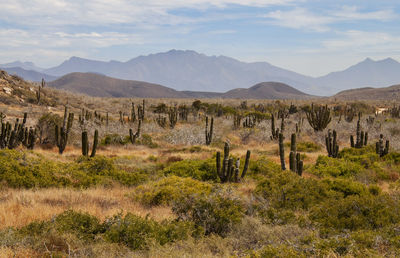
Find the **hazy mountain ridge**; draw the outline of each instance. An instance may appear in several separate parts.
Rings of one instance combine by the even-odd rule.
[[[369,58],[342,71],[335,72],[319,77],[310,77],[275,66],[265,62],[246,63],[226,56],[209,56],[190,50],[172,50],[167,52],[140,56],[125,62],[115,61],[104,62],[76,57],[72,57],[56,67],[42,70],[44,74],[60,76],[75,72],[89,72],[102,74],[119,79],[143,81],[156,84],[160,84],[181,91],[225,92],[237,88],[247,88],[260,82],[273,81],[287,84],[309,94],[328,96],[346,89],[370,86],[375,87],[383,87],[400,83],[400,63],[390,58],[378,61],[374,61]],[[31,63],[23,63],[32,67],[36,66]]]

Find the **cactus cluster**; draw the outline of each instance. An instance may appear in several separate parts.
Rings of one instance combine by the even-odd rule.
[[[242,117],[242,115],[241,114],[236,112],[235,114],[234,112],[233,121],[233,127],[235,130],[240,128]]]
[[[141,107],[139,104],[137,108],[138,114],[138,120],[140,120],[144,121],[145,115],[145,100],[143,99]]]
[[[180,105],[178,108],[178,116],[181,121],[188,121],[189,109],[186,105]]]
[[[381,158],[389,153],[389,140],[386,140],[385,145],[383,143],[383,138],[384,138],[383,134],[380,134],[380,137],[378,142],[376,142],[376,154],[378,154]]]
[[[222,163],[222,168],[221,165],[221,153],[217,151],[216,158],[216,162],[217,174],[220,179],[221,183],[230,182],[238,182],[245,177],[246,174],[248,169],[250,158],[250,154],[251,154],[250,150],[247,150],[245,162],[241,175],[239,175],[240,161],[239,157],[234,164],[234,160],[229,154],[230,145],[226,142],[225,141],[224,151],[224,157]]]
[[[157,123],[161,128],[165,128],[167,124],[167,120],[165,116],[161,116],[159,113],[158,117],[155,118],[155,120]]]
[[[328,153],[328,157],[337,158],[338,158],[339,148],[339,146],[337,142],[337,134],[335,130],[334,129],[332,134],[331,130],[328,130],[328,135],[325,136],[325,140],[326,148]]]
[[[89,146],[88,135],[87,131],[83,131],[82,134],[82,155],[87,157],[89,154]],[[96,129],[94,134],[94,138],[93,142],[92,149],[90,157],[94,157],[95,156],[98,143],[98,130]]]
[[[207,115],[206,117],[206,121],[205,132],[206,145],[210,145],[212,141],[213,131],[214,118],[212,116],[210,124],[210,128],[208,131],[208,123],[209,119]]]
[[[138,123],[138,127],[136,132],[134,134],[133,131],[130,127],[129,132],[129,137],[132,144],[135,144],[136,140],[140,137],[140,133],[142,120],[139,120]]]
[[[176,106],[174,107],[170,107],[168,111],[169,125],[172,130],[176,125],[178,120],[178,110]]]
[[[69,134],[73,124],[74,117],[74,113],[68,113],[68,109],[66,105],[64,112],[63,124],[61,128],[57,125],[55,127],[55,137],[56,145],[59,149],[59,153],[62,154],[67,144]]]
[[[284,132],[285,126],[284,116],[281,116],[281,125],[280,129],[275,127],[275,117],[273,113],[271,116],[271,134],[270,139],[273,140],[277,140],[279,138],[279,134]],[[279,118],[279,115],[278,116]]]
[[[17,147],[22,143],[25,147],[29,149],[33,149],[36,141],[36,129],[30,128],[25,127],[26,122],[27,118],[27,113],[24,113],[24,116],[22,122],[17,118],[13,129],[11,123],[7,122],[7,123],[2,122],[1,126],[0,143],[0,149],[8,148],[13,149]]]
[[[296,140],[296,134],[292,134],[291,137],[291,143],[290,148],[291,150],[289,156],[289,162],[290,170],[296,173],[300,176],[302,175],[303,169],[303,162],[301,159],[300,153],[297,153]]]
[[[352,148],[362,148],[363,146],[367,146],[368,140],[368,132],[361,131],[361,127],[360,123],[361,119],[361,113],[359,113],[358,116],[357,126],[356,133],[356,142],[354,142],[354,138],[352,134],[350,137],[350,144]]]
[[[254,128],[256,124],[256,117],[251,115],[247,115],[244,119],[243,123],[243,127],[246,128]]]
[[[310,110],[306,111],[306,113],[307,119],[310,125],[314,130],[315,131],[322,131],[327,127],[331,120],[331,114],[330,109],[327,105],[323,106],[314,106],[314,104],[312,104]]]

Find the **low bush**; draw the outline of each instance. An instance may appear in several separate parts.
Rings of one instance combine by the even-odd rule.
[[[148,218],[143,218],[129,213],[124,216],[119,214],[107,219],[102,223],[94,216],[84,213],[68,210],[56,216],[51,220],[31,223],[26,226],[19,229],[10,228],[0,231],[0,245],[9,244],[15,244],[23,242],[27,245],[36,248],[42,249],[47,248],[46,243],[54,241],[54,237],[57,236],[57,241],[63,245],[72,239],[76,242],[85,241],[86,244],[92,244],[96,243],[104,245],[107,242],[122,244],[134,250],[142,250],[148,248],[149,245],[154,243],[162,245],[179,240],[183,240],[189,237],[198,237],[204,234],[203,230],[197,227],[191,222],[166,221],[158,222]],[[68,253],[70,247],[65,247],[63,256]],[[49,245],[49,249],[59,249]],[[6,243],[1,240],[8,241]]]
[[[134,250],[147,248],[149,244],[155,242],[158,244],[163,245],[170,242],[186,239],[190,236],[198,236],[202,234],[202,230],[195,227],[193,223],[189,222],[175,222],[177,221],[169,222],[165,221],[160,223],[148,218],[143,218],[129,213],[124,216],[119,214],[107,220],[103,225],[105,234],[103,235],[107,241],[123,244]]]
[[[314,167],[309,171],[312,173],[321,177],[327,176],[340,177],[351,177],[358,174],[358,173],[362,173],[365,169],[361,164],[354,162],[348,160],[342,159],[331,158],[326,156],[319,156]]]
[[[194,179],[205,181],[211,180],[216,181],[218,177],[216,171],[215,159],[209,159],[204,161],[200,160],[184,160],[173,163],[167,167],[163,171],[164,175],[168,176],[169,175],[173,175],[181,177],[190,177]]]
[[[125,145],[129,143],[130,143],[130,141],[129,137],[118,135],[120,134],[107,134],[101,141],[101,145],[106,145],[104,146],[111,145]]]
[[[155,182],[150,182],[144,185],[138,186],[133,194],[133,198],[145,205],[153,206],[154,205],[168,205],[173,203],[190,195],[201,196],[207,195],[211,192],[212,186],[211,184],[203,182],[190,178],[183,178],[175,176],[170,176]]]
[[[100,156],[92,158],[81,157],[75,162],[71,162],[65,163],[52,161],[40,156],[27,151],[7,150],[0,150],[0,181],[9,187],[18,188],[28,188],[63,187],[67,186],[78,187],[87,187],[95,185],[107,185],[116,182],[126,185],[136,185],[146,180],[146,175],[139,173],[129,172],[119,169],[114,163],[113,159]]]
[[[322,149],[321,146],[313,142],[303,142],[301,141],[296,143],[296,147],[298,152],[316,152],[321,150]],[[288,143],[285,143],[285,147],[288,148],[290,147],[290,142],[286,142]]]
[[[158,144],[154,142],[153,143],[152,137],[148,134],[142,134],[136,142],[136,144],[141,145],[148,146],[146,147],[153,148],[157,148],[158,146]]]
[[[365,195],[361,196],[353,195],[343,199],[330,199],[320,205],[314,207],[310,214],[311,219],[327,230],[337,229],[338,230],[378,229],[386,226],[393,225],[400,222],[399,207],[400,209],[399,202],[388,196],[389,195]]]
[[[216,233],[223,236],[231,230],[233,226],[241,222],[245,212],[245,209],[243,205],[238,199],[233,197],[231,192],[223,191],[216,191],[207,196],[188,196],[174,203],[172,210],[178,216],[178,220],[183,221],[192,221],[198,226],[204,228],[206,234]]]

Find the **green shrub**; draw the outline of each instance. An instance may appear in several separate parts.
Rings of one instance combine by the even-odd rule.
[[[321,146],[313,142],[300,142],[302,141],[296,143],[296,145],[297,151],[302,152],[314,152],[319,151],[322,149]],[[290,147],[290,142],[286,142],[288,143],[285,143],[285,147],[288,148]]]
[[[184,160],[173,163],[169,166],[163,170],[164,175],[168,176],[169,175],[174,175],[182,177],[191,177],[194,179],[205,181],[210,180],[216,181],[217,177],[215,161],[214,159],[209,159],[204,161],[200,160]]]
[[[148,146],[146,147],[153,148],[157,148],[158,146],[158,144],[154,142],[153,143],[152,137],[148,134],[142,134],[136,142],[136,144],[141,145]]]
[[[353,195],[343,199],[331,199],[318,206],[314,207],[310,214],[310,218],[326,229],[350,230],[367,229],[377,229],[400,222],[399,203],[387,195],[365,195],[361,196]]]
[[[349,161],[350,160],[332,158],[325,156],[319,156],[314,167],[311,170],[312,173],[318,175],[322,177],[324,176],[343,177],[351,177],[360,173],[365,170],[363,166],[355,162]]]
[[[257,195],[262,197],[268,201],[270,206],[279,209],[289,209],[293,210],[300,209],[307,209],[332,195],[329,188],[325,186],[322,182],[314,179],[300,177],[289,171],[281,171],[283,172],[271,174],[257,185],[255,192]]]
[[[202,196],[211,193],[212,185],[208,183],[198,181],[191,178],[183,178],[175,176],[170,176],[160,180],[156,182],[151,182],[145,185],[138,186],[135,190],[134,194],[134,198],[140,202],[145,205],[168,205],[190,195]]]
[[[121,243],[132,249],[144,249],[148,247],[148,245],[155,241],[157,243],[163,245],[167,243],[188,238],[189,236],[198,235],[202,232],[195,228],[193,223],[187,222],[165,222],[160,223],[148,218],[143,218],[129,213],[123,217],[121,214],[116,215],[108,220],[104,223],[105,231],[105,240],[116,243]]]
[[[130,141],[129,137],[125,137],[118,134],[107,134],[101,141],[101,145],[106,145],[104,146],[111,145],[125,145],[129,143],[130,143]]]
[[[71,162],[65,163],[48,160],[42,156],[30,152],[13,150],[0,150],[0,182],[4,182],[7,186],[15,188],[32,188],[37,187],[41,188],[48,187],[63,187],[67,186],[78,187],[87,187],[95,185],[108,185],[115,181],[125,185],[136,185],[144,181],[146,178],[145,174],[124,171],[115,166],[113,159],[102,156],[98,156],[91,158],[81,157],[75,162]]]
[[[178,216],[178,220],[188,221],[192,221],[198,226],[204,228],[206,234],[216,233],[223,236],[230,231],[233,225],[240,223],[244,215],[245,210],[242,203],[237,199],[232,197],[232,193],[228,192],[215,192],[207,196],[188,196],[174,203],[172,210]]]
[[[283,171],[279,173],[273,173],[263,179],[257,186],[255,190],[256,195],[266,200],[269,204],[269,208],[294,210],[308,210],[318,204],[326,201],[330,199],[340,199],[352,195],[369,195],[369,192],[365,185],[348,179],[332,179],[318,180],[310,178],[306,178],[300,177],[289,171]]]
[[[268,175],[272,173],[279,173],[281,170],[281,166],[276,163],[265,158],[261,158],[257,160],[250,160],[250,162],[248,174],[249,176],[253,176]]]
[[[48,242],[52,237],[57,236],[61,243],[74,239],[80,241],[84,241],[85,244],[96,243],[104,245],[105,241],[122,244],[134,250],[141,249],[145,249],[151,244],[156,243],[162,245],[179,240],[183,240],[189,237],[198,237],[204,234],[203,230],[197,227],[191,222],[165,221],[160,223],[148,218],[143,218],[129,213],[124,216],[119,214],[107,219],[102,223],[94,216],[84,213],[68,210],[56,216],[51,221],[33,222],[19,229],[10,228],[0,231],[0,240],[0,244],[5,244],[1,239],[7,239],[8,243],[12,242],[16,244],[23,242],[26,245],[39,245],[41,249],[44,243]],[[69,248],[64,251],[69,251]]]

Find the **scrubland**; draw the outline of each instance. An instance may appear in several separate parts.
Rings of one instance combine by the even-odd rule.
[[[37,127],[37,138],[34,150],[28,150],[21,145],[13,149],[3,148],[0,152],[0,256],[31,257],[238,257],[394,257],[400,256],[400,171],[399,118],[397,110],[389,103],[390,110],[384,114],[374,115],[378,102],[343,102],[327,99],[304,101],[208,100],[146,100],[140,135],[133,144],[128,136],[130,128],[137,131],[138,119],[132,121],[131,103],[135,102],[134,115],[142,100],[92,98],[45,89],[42,98],[50,100],[40,104],[21,104],[19,100],[12,99],[0,106],[5,121],[14,122],[16,117],[22,118],[24,111],[28,113],[27,125]],[[217,171],[216,152],[223,152],[225,142],[229,142],[231,156],[242,160],[238,171],[243,171],[247,149],[251,151],[250,161],[246,175],[241,179],[223,183]],[[64,152],[60,154],[54,138],[54,126],[62,124],[65,104],[76,115]],[[306,116],[312,102],[316,105],[328,105],[331,120],[323,130],[315,131],[309,124]],[[91,148],[95,128],[99,133],[99,142],[95,157],[82,156],[81,132],[87,131]],[[296,150],[300,155],[303,166],[301,173],[289,170],[291,139],[293,132],[297,138]],[[275,118],[275,127],[282,129],[280,117],[284,116],[283,145],[286,171],[281,168],[279,141],[272,137],[272,114]],[[339,149],[336,157],[328,157],[325,138],[329,130],[336,130]],[[356,136],[359,111],[360,130],[368,133],[368,143],[357,148],[350,146],[350,135]],[[390,141],[388,154],[375,153],[380,134]],[[205,116],[214,118],[211,144],[206,145]],[[177,124],[170,125],[170,111],[177,105]],[[239,115],[242,120],[235,125],[235,120]],[[165,116],[166,125],[160,122]]]

